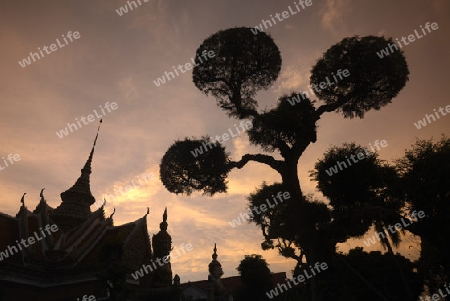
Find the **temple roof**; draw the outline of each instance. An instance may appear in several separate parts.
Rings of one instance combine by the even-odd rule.
[[[40,201],[33,212],[34,214],[50,212],[53,211],[53,208],[47,204],[47,203],[43,195],[44,188],[43,187],[40,193],[40,197],[41,197]]]
[[[95,201],[90,190],[90,178],[93,155],[98,136],[98,130],[91,151],[78,179],[73,186],[61,194],[61,204],[55,209],[49,206],[41,190],[39,203],[32,213],[25,205],[25,193],[22,197],[20,209],[14,217],[0,212],[0,283],[7,283],[16,287],[16,291],[27,292],[31,289],[37,291],[50,289],[54,292],[61,290],[61,294],[73,290],[71,298],[78,295],[78,291],[87,293],[97,287],[104,287],[111,271],[121,276],[131,278],[131,273],[152,259],[152,247],[147,228],[148,207],[145,215],[135,221],[119,226],[114,226],[113,216],[115,211],[106,219],[104,208],[106,201],[98,210],[91,212],[90,207]],[[160,248],[167,249],[168,254],[171,249],[171,238],[167,231],[167,208],[163,215],[163,221],[156,239]],[[147,295],[147,289],[159,296],[172,295],[178,291],[170,288],[154,288],[152,281],[149,287],[138,283],[131,283],[134,287],[142,286]],[[20,246],[19,241],[28,241],[27,245]],[[57,230],[52,229],[56,224]],[[168,267],[171,275],[170,263]],[[48,300],[61,300],[59,299],[44,299]]]

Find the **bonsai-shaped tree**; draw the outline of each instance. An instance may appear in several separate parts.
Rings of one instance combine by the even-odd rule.
[[[347,227],[343,227],[336,219],[341,208],[330,209],[323,203],[303,194],[298,177],[298,160],[308,146],[317,140],[317,123],[324,113],[333,112],[342,114],[344,118],[363,118],[366,112],[379,109],[389,104],[405,85],[408,79],[409,71],[402,51],[396,51],[381,61],[375,52],[384,48],[393,40],[374,36],[346,38],[326,51],[311,70],[310,82],[318,99],[312,101],[311,96],[296,91],[281,96],[273,109],[258,111],[255,97],[257,92],[268,88],[277,80],[281,67],[281,56],[277,46],[269,35],[263,32],[254,35],[249,28],[241,27],[220,31],[205,39],[196,52],[197,57],[205,51],[214,51],[216,57],[205,62],[196,61],[196,66],[193,71],[193,81],[196,87],[205,94],[214,98],[220,108],[233,118],[251,120],[253,126],[246,132],[252,144],[261,148],[262,153],[246,155],[234,162],[219,142],[212,143],[207,135],[199,139],[189,138],[175,142],[163,156],[160,166],[160,180],[170,192],[190,195],[194,190],[210,196],[227,191],[227,175],[234,168],[242,169],[249,161],[265,164],[280,174],[281,182],[270,185],[264,184],[254,193],[249,196],[251,206],[263,203],[268,196],[282,192],[289,192],[291,197],[280,206],[276,206],[259,215],[254,215],[252,219],[262,230],[264,236],[263,249],[277,248],[282,255],[297,260],[297,271],[316,262],[330,262],[335,253],[335,244],[349,237],[361,235],[367,231],[371,224],[371,216],[354,230],[348,223],[355,223],[356,219],[342,214]],[[324,272],[318,277],[313,277],[310,282],[311,300],[318,300],[317,282]],[[192,150],[211,143],[211,149],[197,156],[193,155]],[[341,73],[332,84],[326,81]],[[277,159],[270,154],[277,152],[283,159]],[[293,97],[300,101],[291,105]],[[342,201],[336,200],[336,206]],[[358,207],[354,204],[347,207]]]

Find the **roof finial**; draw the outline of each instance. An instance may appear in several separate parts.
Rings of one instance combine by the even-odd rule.
[[[24,193],[21,199],[21,202],[23,206],[25,206],[24,199],[24,195],[25,197],[26,193]]]
[[[115,213],[115,208],[114,206],[113,212],[110,216],[109,218],[112,219],[112,218]]]
[[[40,193],[40,197],[43,198],[44,198],[43,193],[43,192],[45,188],[42,188]]]
[[[95,147],[96,143],[100,127],[102,123],[102,119],[100,119],[99,124],[97,131],[96,137],[94,141],[94,145]]]
[[[212,254],[212,259],[215,260],[217,259],[218,255],[217,254],[217,250],[216,243],[215,243],[213,251],[214,251],[213,256]]]
[[[167,221],[167,207],[166,207],[163,214],[163,220],[160,224],[160,230],[165,231],[167,231],[168,224]]]
[[[94,148],[95,148],[98,137],[99,132],[102,121],[102,119],[100,119],[99,125],[97,131],[96,137],[95,137],[91,152],[90,153],[89,157],[84,167],[83,166],[82,172],[84,171],[89,173],[90,175],[91,171],[91,167],[92,159],[94,152]]]

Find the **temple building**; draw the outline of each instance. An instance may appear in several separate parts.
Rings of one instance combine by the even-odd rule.
[[[169,255],[172,248],[172,238],[167,232],[167,209],[164,213],[159,232],[150,239],[147,228],[147,217],[149,211],[136,221],[114,227],[113,214],[105,218],[104,204],[92,213],[89,207],[96,201],[90,190],[91,164],[98,135],[98,131],[92,149],[78,179],[72,187],[61,193],[61,203],[56,209],[48,205],[42,189],[39,203],[32,212],[26,206],[25,193],[21,200],[21,206],[15,217],[0,212],[0,300],[72,301],[79,300],[153,300],[176,301],[180,300],[180,278],[176,274],[172,280],[171,259],[137,280],[131,275],[144,264]]]

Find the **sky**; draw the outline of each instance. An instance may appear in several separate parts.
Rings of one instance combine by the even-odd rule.
[[[234,228],[228,222],[247,212],[246,197],[265,181],[270,184],[281,180],[279,175],[264,164],[249,163],[243,169],[230,171],[228,192],[210,197],[195,193],[188,197],[169,193],[159,180],[159,164],[166,150],[178,139],[226,134],[237,122],[217,107],[213,98],[206,97],[192,83],[191,70],[159,86],[153,83],[174,65],[189,63],[203,40],[220,30],[235,27],[253,27],[294,5],[294,1],[236,1],[211,1],[140,0],[141,5],[121,15],[116,11],[128,2],[121,0],[60,1],[52,0],[32,1],[4,1],[0,21],[0,106],[0,157],[18,154],[21,159],[8,166],[0,159],[0,211],[13,216],[19,211],[21,195],[26,192],[25,203],[31,211],[38,205],[40,189],[45,187],[45,196],[49,205],[55,208],[61,203],[59,194],[74,184],[89,154],[99,123],[99,116],[103,119],[92,165],[91,190],[97,201],[92,210],[106,197],[106,216],[115,209],[115,226],[140,219],[151,207],[147,220],[150,237],[158,232],[164,208],[168,207],[168,222],[174,248],[190,243],[194,249],[172,260],[172,270],[183,282],[207,279],[214,242],[226,277],[238,275],[236,268],[246,254],[262,254],[272,272],[291,272],[295,263],[279,255],[276,250],[263,251],[261,230],[255,225],[245,223]],[[309,175],[315,163],[330,146],[353,141],[365,146],[386,139],[388,146],[379,151],[380,159],[389,161],[399,158],[417,139],[440,138],[441,134],[449,135],[450,116],[443,116],[419,129],[413,124],[442,107],[450,105],[445,88],[450,68],[449,14],[450,2],[445,0],[408,1],[328,0],[312,0],[312,5],[265,30],[278,46],[282,57],[282,67],[277,81],[266,91],[259,92],[256,97],[260,110],[273,108],[279,97],[290,92],[307,90],[311,68],[326,50],[346,37],[372,35],[399,38],[412,34],[427,22],[439,24],[437,29],[403,47],[411,78],[392,103],[378,111],[371,111],[362,119],[345,119],[337,113],[325,113],[318,122],[318,141],[307,148],[299,162],[299,176],[302,190],[326,202]],[[260,149],[249,144],[244,133],[223,143],[234,160],[247,153],[261,153]],[[400,252],[412,259],[418,256],[417,238],[406,236]],[[383,250],[378,244],[366,249],[361,240],[351,240],[338,247],[343,251],[356,246],[364,246],[365,250]],[[78,120],[82,126],[64,136],[60,131]],[[33,52],[43,51],[45,45],[49,47],[41,58],[23,62]],[[127,192],[122,192],[134,180],[135,186]],[[72,42],[68,37],[68,31],[73,33]],[[106,110],[107,103],[114,109]]]

